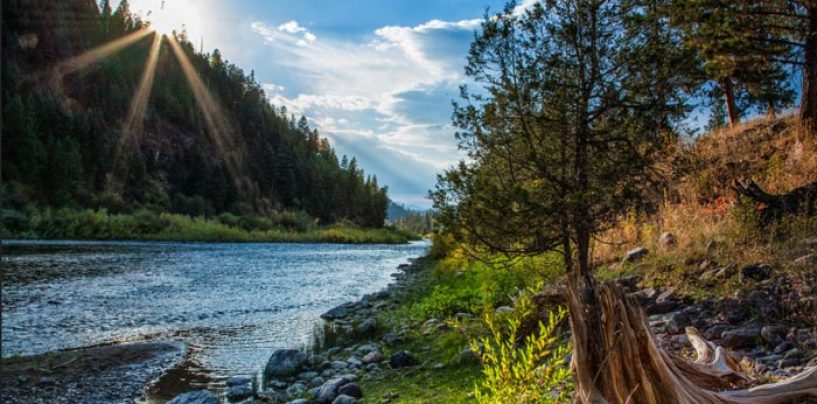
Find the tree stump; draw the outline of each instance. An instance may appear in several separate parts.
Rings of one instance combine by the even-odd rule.
[[[778,403],[802,396],[817,396],[817,368],[808,369],[797,376],[783,382],[749,388],[750,379],[742,374],[735,358],[721,347],[717,347],[702,338],[693,327],[687,331],[698,354],[698,361],[692,362],[665,352],[658,347],[648,325],[644,312],[633,298],[626,295],[614,282],[607,282],[599,287],[580,288],[581,280],[569,276],[568,301],[574,348],[573,366],[576,377],[576,401],[582,403],[686,403],[691,404],[714,403]],[[595,312],[596,323],[583,316]],[[577,291],[589,292],[582,297]],[[739,388],[730,392],[722,389]]]

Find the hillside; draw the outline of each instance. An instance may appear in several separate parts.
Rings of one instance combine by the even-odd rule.
[[[138,87],[148,66],[154,34],[146,34],[128,46],[111,53],[106,46],[139,34],[144,24],[131,14],[125,0],[115,10],[105,7],[100,11],[93,0],[14,0],[3,2],[3,140],[2,157],[3,207],[19,211],[35,208],[103,208],[112,213],[129,213],[140,209],[210,217],[223,212],[270,217],[294,211],[323,226],[341,221],[364,227],[382,227],[386,216],[387,190],[360,170],[354,158],[338,157],[327,139],[301,119],[271,105],[254,75],[224,60],[218,50],[200,54],[182,33],[160,41],[152,84],[145,95]],[[175,41],[206,89],[203,95],[192,90],[171,44]],[[141,114],[132,114],[141,96],[146,102]]]

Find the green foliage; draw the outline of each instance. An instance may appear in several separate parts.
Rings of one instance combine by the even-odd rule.
[[[276,223],[272,217],[238,216],[230,214],[223,214],[211,220],[202,216],[193,217],[181,214],[159,213],[145,209],[140,209],[130,213],[110,214],[105,208],[79,210],[46,208],[41,210],[29,204],[24,210],[3,210],[3,222],[4,238],[94,239],[99,240],[149,240],[251,242],[321,242],[344,243],[378,243],[397,244],[416,239],[414,235],[392,228],[368,229],[356,227],[329,226],[325,227],[293,228],[289,222]],[[284,217],[301,217],[298,213],[289,214],[279,213]]]
[[[507,403],[572,402],[572,374],[567,358],[571,348],[560,334],[559,327],[568,314],[563,307],[549,313],[547,322],[539,322],[537,331],[527,336],[520,345],[520,325],[535,312],[530,296],[533,288],[515,298],[514,311],[502,315],[484,314],[484,322],[490,331],[490,336],[472,340],[470,344],[472,350],[479,353],[483,366],[484,379],[478,383],[474,391],[477,401],[481,403]]]

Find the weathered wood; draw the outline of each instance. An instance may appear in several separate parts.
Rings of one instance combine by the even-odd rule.
[[[757,202],[760,213],[760,224],[764,226],[780,220],[783,216],[788,214],[814,216],[817,212],[817,182],[798,187],[786,194],[770,194],[766,192],[755,183],[752,179],[746,178],[734,179],[732,186],[738,194],[743,195]]]
[[[747,387],[748,378],[741,374],[736,360],[728,352],[697,337],[697,330],[691,332],[701,359],[696,363],[673,356],[658,347],[648,325],[644,312],[633,298],[626,295],[614,282],[607,282],[582,296],[576,291],[582,291],[578,277],[569,277],[568,304],[571,314],[572,339],[574,346],[573,368],[576,374],[576,401],[583,403],[719,403],[777,403],[803,396],[817,396],[817,367],[785,382],[734,391],[721,391],[725,388]],[[600,322],[591,324],[578,317],[594,310]],[[590,359],[600,356],[604,359],[598,363],[591,363]]]

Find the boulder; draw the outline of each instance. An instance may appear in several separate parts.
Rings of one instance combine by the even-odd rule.
[[[675,236],[675,235],[670,232],[663,232],[659,238],[659,246],[663,248],[668,248],[676,245],[677,244],[677,240]]]
[[[317,403],[322,404],[332,403],[338,395],[338,389],[342,386],[351,382],[354,381],[354,377],[350,377],[350,375],[345,375],[331,378],[323,384],[320,388],[317,395],[316,400]]]
[[[269,380],[279,377],[290,377],[296,375],[301,369],[306,359],[306,355],[298,349],[277,349],[270,357],[266,365],[264,372],[265,378]]]
[[[363,336],[368,337],[376,333],[378,326],[376,318],[369,318],[361,322],[357,327],[357,331],[359,335]]]
[[[230,401],[238,401],[249,397],[253,395],[254,393],[251,385],[246,384],[237,385],[231,386],[228,390],[226,394],[226,398]]]
[[[400,341],[401,337],[398,334],[394,333],[388,333],[382,337],[383,341],[388,345],[392,346],[396,344]]]
[[[754,347],[761,337],[761,327],[754,325],[748,325],[733,329],[723,332],[720,344],[729,349],[738,349]]]
[[[368,353],[361,359],[364,364],[368,364],[380,362],[382,360],[382,356],[380,352],[376,350],[375,350]]]
[[[414,366],[418,364],[417,360],[410,352],[406,351],[402,351],[391,355],[389,362],[390,366],[395,369]]]
[[[505,314],[513,311],[513,308],[509,306],[501,306],[495,309],[495,314]]]
[[[221,402],[217,396],[213,393],[207,390],[200,390],[196,391],[184,393],[172,399],[168,404],[220,404]]]
[[[240,385],[251,384],[252,380],[248,377],[244,376],[235,376],[231,377],[226,381],[226,385],[230,387]]]
[[[649,252],[649,250],[643,247],[637,247],[626,252],[623,258],[623,262],[634,262],[640,260],[646,256]]]
[[[349,383],[342,386],[338,389],[338,395],[346,395],[355,398],[359,399],[363,397],[363,392],[361,388],[358,384],[354,383]]]
[[[302,399],[298,399],[294,400],[288,402],[288,404],[307,404],[310,402],[306,399],[300,398]]]
[[[779,326],[768,325],[761,328],[761,336],[763,340],[770,344],[775,345],[780,344],[785,336],[787,331],[787,327]]]
[[[764,264],[749,264],[740,269],[740,281],[744,282],[748,279],[759,282],[767,279],[771,276],[772,272],[772,267],[768,265]]]
[[[331,309],[320,316],[322,319],[329,320],[337,319],[346,317],[349,313],[351,309],[355,306],[355,302],[349,302],[342,304]]]
[[[356,404],[360,403],[360,401],[354,398],[347,395],[338,395],[332,402],[332,404]]]

